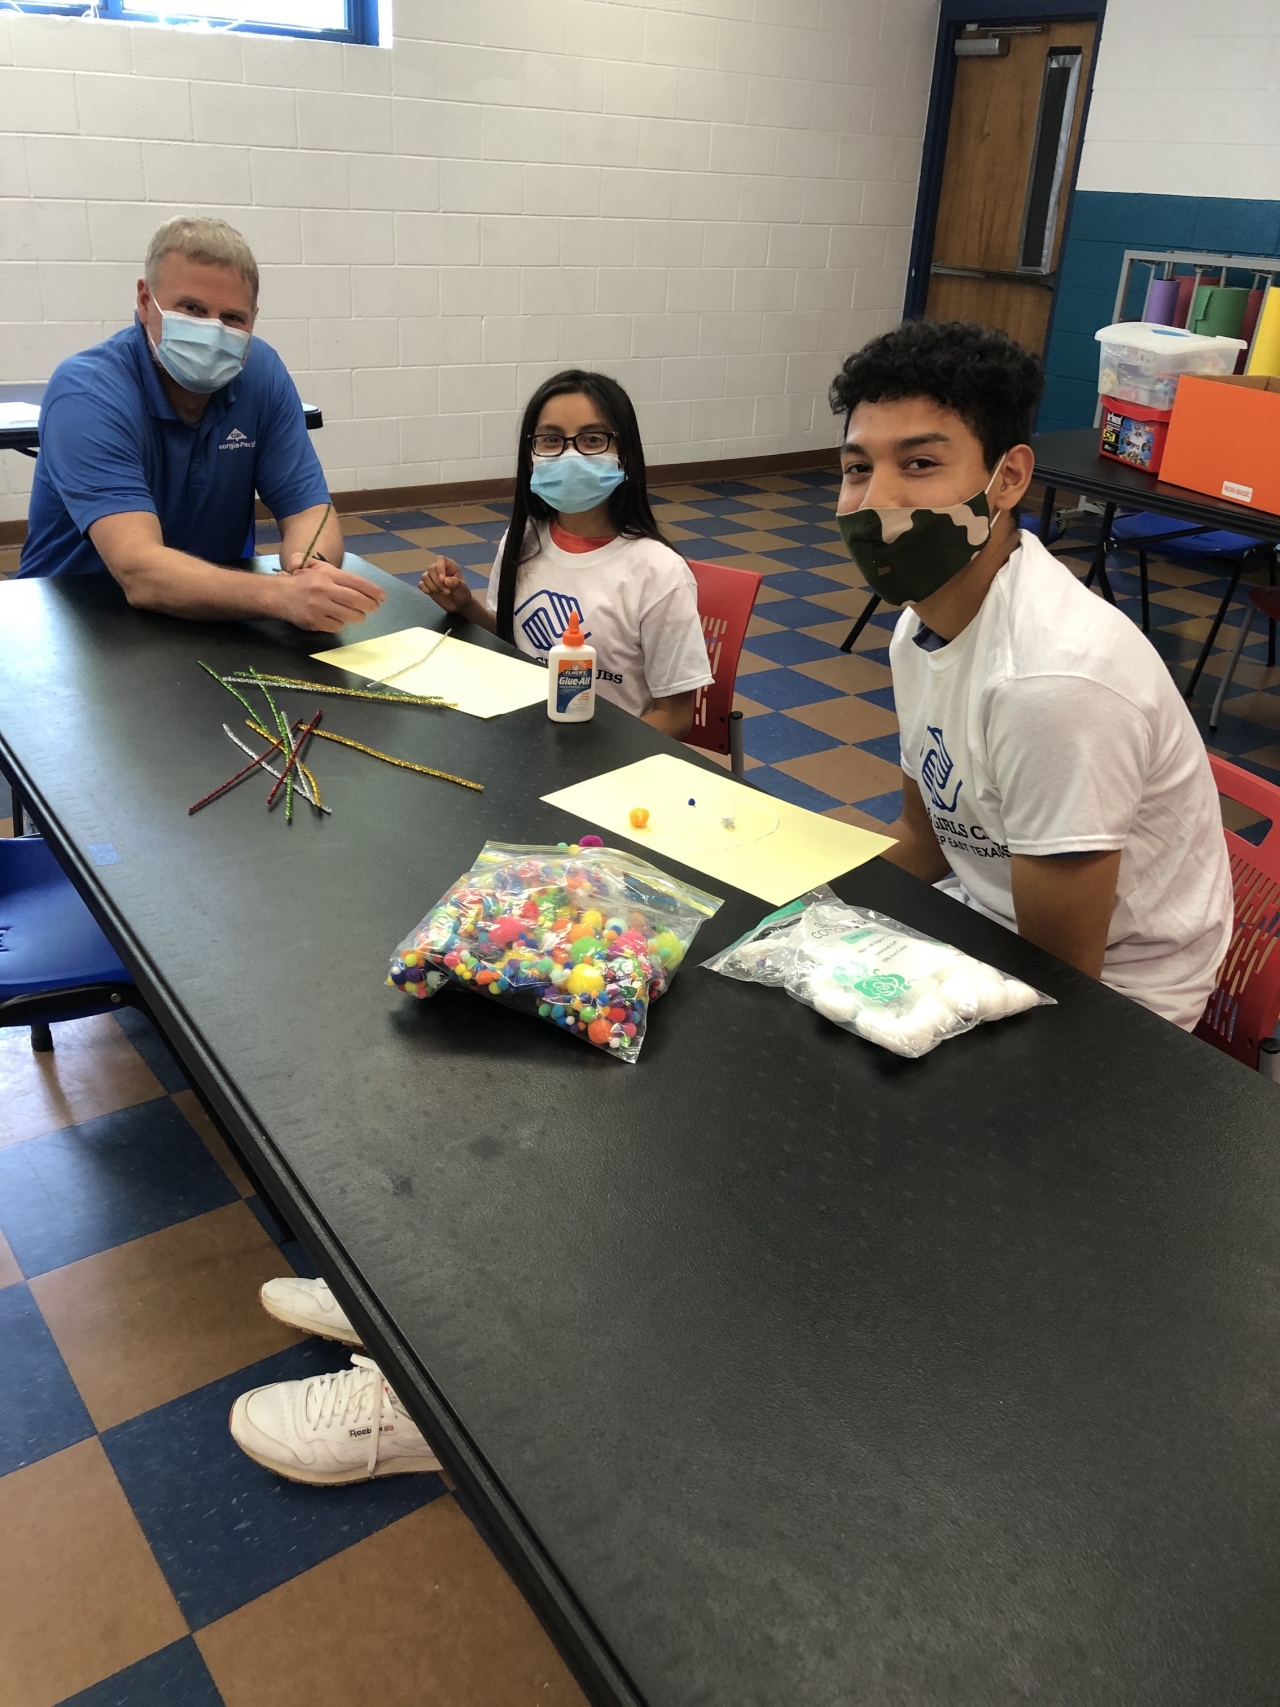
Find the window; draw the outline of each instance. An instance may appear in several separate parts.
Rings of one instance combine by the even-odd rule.
[[[1043,274],[1051,270],[1060,195],[1066,169],[1082,61],[1081,48],[1052,49],[1046,57],[1037,127],[1023,220],[1018,271]]]
[[[283,35],[370,45],[379,44],[378,0],[175,0],[174,8],[157,9],[156,0],[15,0],[18,12],[157,23],[194,32],[208,31]]]

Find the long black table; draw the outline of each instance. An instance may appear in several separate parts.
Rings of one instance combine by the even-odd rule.
[[[376,746],[485,782],[478,796],[326,747],[314,754],[332,819],[268,817],[255,784],[189,819],[186,806],[233,769],[222,727],[239,709],[196,663],[314,671],[316,640],[275,625],[191,625],[129,610],[111,583],[91,578],[0,586],[0,762],[131,969],[188,1075],[302,1236],[596,1703],[654,1707],[1003,1707],[1033,1702],[1075,1707],[1273,1707],[1280,1687],[1280,1113],[1274,1085],[879,860],[835,887],[1038,984],[1059,1002],[904,1062],[849,1037],[784,995],[685,966],[657,1009],[638,1066],[626,1067],[544,1025],[459,993],[418,1004],[383,986],[388,953],[489,838],[556,843],[588,828],[538,800],[547,790],[669,745],[604,702],[588,726],[554,726],[538,706],[488,723],[446,713],[325,700],[326,724]],[[768,910],[733,892],[694,945],[696,963]],[[369,632],[444,620],[420,595],[393,583]]]

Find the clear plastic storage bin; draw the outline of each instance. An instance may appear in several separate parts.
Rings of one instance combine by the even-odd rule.
[[[1173,408],[1179,378],[1185,374],[1224,375],[1233,373],[1240,351],[1246,348],[1245,340],[1191,333],[1183,329],[1160,324],[1129,322],[1104,327],[1094,334],[1100,345],[1099,393],[1103,395],[1161,411]]]

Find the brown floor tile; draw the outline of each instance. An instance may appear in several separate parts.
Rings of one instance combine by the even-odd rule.
[[[1172,563],[1167,560],[1156,557],[1151,557],[1148,564],[1148,576],[1151,584],[1162,583],[1172,586],[1184,588],[1198,585],[1213,577],[1208,572]]]
[[[507,520],[506,508],[497,509],[481,504],[456,504],[429,508],[425,512],[447,526],[465,528],[472,524]]]
[[[736,673],[739,677],[779,668],[777,663],[754,654],[744,647],[740,654]]]
[[[764,531],[732,532],[727,525],[725,534],[718,536],[717,543],[731,550],[747,553],[761,553],[784,552],[796,543],[780,535]]]
[[[852,619],[842,618],[833,622],[808,626],[798,631],[836,646],[842,644],[852,625]],[[886,646],[889,640],[889,631],[868,627],[859,638],[865,645],[864,649]]]
[[[1280,696],[1256,691],[1234,697],[1224,705],[1224,711],[1229,710],[1231,715],[1254,723],[1267,730],[1280,730]]]
[[[365,534],[376,531],[382,531],[377,524],[370,521],[363,515],[358,513],[339,516],[340,522],[344,538],[352,535]]]
[[[866,829],[878,834],[887,834],[889,830],[888,825],[853,806],[842,806],[830,809],[824,814],[849,824]]]
[[[1221,603],[1221,598],[1198,592],[1193,589],[1182,587],[1150,593],[1150,604],[1184,612],[1194,616],[1211,617],[1215,615]]]
[[[1238,832],[1251,828],[1259,823],[1272,821],[1252,809],[1225,796],[1219,796],[1222,821],[1225,828]]]
[[[1280,664],[1269,668],[1265,662],[1242,658],[1233,673],[1233,684],[1258,690],[1268,691],[1280,687]],[[1203,675],[1220,679],[1225,675],[1230,662],[1230,650],[1215,650],[1205,664]]]
[[[254,1195],[254,1187],[199,1101],[194,1091],[188,1089],[172,1093],[172,1099],[222,1168],[242,1198]]]
[[[734,709],[742,712],[745,718],[750,718],[768,712],[770,708],[748,698],[739,693],[735,693],[734,702]]]
[[[655,513],[661,527],[665,530],[668,524],[695,519],[706,519],[707,512],[689,505],[672,502],[664,502],[660,500],[655,503]]]
[[[770,621],[766,618],[758,614],[752,616],[746,630],[747,638],[762,635],[776,633],[781,631],[781,625]]]
[[[440,526],[438,527],[397,530],[398,537],[409,540],[419,546],[429,548],[437,552],[453,545],[475,543],[483,537],[458,526]]]
[[[581,1707],[583,1696],[522,1597],[450,1496],[444,1496],[198,1632],[196,1641],[228,1707],[345,1707],[374,1678],[377,1700],[400,1707]]]
[[[754,476],[744,479],[742,483],[768,493],[789,492],[811,492],[815,489],[808,483],[782,474]]]
[[[825,792],[844,804],[850,804],[902,787],[901,769],[855,747],[846,746],[779,763],[775,767]]]
[[[187,1627],[97,1438],[91,1438],[0,1479],[0,1651],[4,1656],[0,1697],[7,1707],[50,1707],[187,1634]]]
[[[1271,769],[1280,770],[1280,744],[1275,744],[1241,755],[1245,759]]]
[[[1193,617],[1180,622],[1170,624],[1156,623],[1163,633],[1170,634],[1189,640],[1197,644],[1203,644],[1209,633],[1213,623],[1209,617]],[[1238,629],[1230,629],[1224,622],[1217,637],[1216,644],[1219,648],[1233,644],[1238,632]]]
[[[763,583],[757,591],[755,602],[757,606],[786,599],[790,596],[785,591]]]
[[[13,834],[13,827],[12,818],[8,817],[0,818],[0,838],[10,838]]]
[[[678,545],[701,540],[701,536],[684,528],[673,522],[668,520],[664,516],[660,524],[666,539],[673,544]],[[684,555],[692,556],[695,561],[704,561],[709,560],[698,551]],[[711,545],[715,542],[706,542]]]
[[[163,1096],[163,1088],[111,1015],[101,1015],[54,1025],[54,1052],[40,1055],[32,1050],[27,1028],[0,1029],[0,1147],[25,1140]]]
[[[20,565],[21,547],[0,547],[0,580],[16,576]]]
[[[840,698],[823,700],[810,705],[788,708],[786,715],[847,743],[855,743],[897,733],[899,727],[897,717],[893,712],[852,694]]]
[[[701,755],[726,770],[731,770],[731,759],[729,755],[720,753],[705,749],[699,749]],[[755,759],[748,755],[744,755],[744,771],[748,772],[755,768],[759,768],[763,762]]]
[[[4,1236],[0,1233],[0,1289],[13,1285],[22,1280],[23,1274]]]
[[[263,1281],[291,1271],[285,1260],[245,1203],[235,1203],[37,1277],[29,1285],[97,1428],[103,1430],[299,1342],[303,1336],[275,1321],[261,1307],[256,1296]]]
[[[755,509],[725,515],[721,518],[728,529],[735,527],[754,529],[776,527],[781,529],[808,525],[805,518],[776,508],[763,510]]]
[[[786,492],[767,489],[757,494],[742,493],[738,501],[757,510],[784,510],[805,504],[806,500]]]
[[[707,539],[701,560],[722,563],[729,567],[755,572],[765,576],[772,577],[792,570],[795,566],[778,558],[772,558],[753,553],[734,550],[720,550],[723,542]]]
[[[842,540],[838,538],[829,544],[821,542],[817,543],[814,548],[838,561],[842,560],[847,565],[853,565],[848,551]],[[830,570],[824,567],[820,572],[824,574],[831,574]]]
[[[867,602],[869,595],[864,583],[841,591],[808,595],[810,602],[821,605],[851,619],[861,614]]]
[[[679,484],[661,485],[653,483],[653,476],[659,471],[650,471],[650,488],[652,496],[668,502],[697,504],[701,500],[712,500],[719,496],[718,491],[689,484]]]
[[[402,550],[383,553],[370,553],[364,560],[389,574],[399,576],[415,575],[419,577],[438,556],[438,552],[426,549]]]
[[[864,657],[856,648],[852,653],[791,667],[798,673],[848,694],[859,694],[892,685],[892,673],[888,666]]]

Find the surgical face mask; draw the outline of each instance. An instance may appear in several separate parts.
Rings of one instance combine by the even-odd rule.
[[[616,457],[609,455],[586,457],[568,449],[555,458],[534,458],[529,488],[550,507],[560,513],[575,514],[590,510],[605,501],[624,481],[625,475]]]
[[[986,488],[967,503],[943,507],[910,508],[864,507],[836,518],[844,544],[874,593],[891,605],[914,603],[929,597],[970,563],[991,536],[992,520],[987,496],[1003,465],[1003,457]]]
[[[159,345],[146,334],[160,366],[184,389],[199,394],[211,394],[226,385],[239,374],[247,355],[251,335],[226,326],[217,318],[197,318],[172,311],[161,310],[162,331]]]

